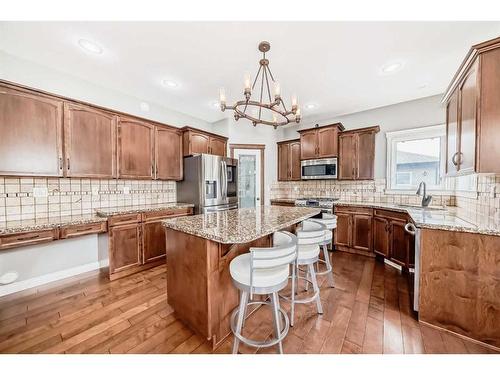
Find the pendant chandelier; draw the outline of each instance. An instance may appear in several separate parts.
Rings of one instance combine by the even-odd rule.
[[[220,88],[219,98],[221,111],[228,109],[234,111],[234,117],[237,122],[241,118],[249,119],[255,127],[258,124],[270,125],[276,128],[293,122],[300,123],[301,115],[296,96],[292,96],[290,111],[287,108],[281,97],[281,91],[280,84],[274,78],[269,67],[269,61],[266,57],[266,52],[270,51],[270,43],[266,41],[262,41],[258,46],[259,50],[263,55],[259,62],[259,68],[252,85],[250,74],[245,74],[244,81],[244,95],[245,99],[238,101],[232,106],[226,104],[226,97],[224,88]],[[252,96],[258,83],[256,96],[260,97],[258,101],[252,100]],[[274,86],[274,91],[271,95],[270,83]]]

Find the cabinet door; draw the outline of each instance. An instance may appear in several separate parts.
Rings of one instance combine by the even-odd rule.
[[[353,226],[352,243],[352,247],[355,249],[368,252],[372,252],[372,216],[360,214],[353,214],[352,219]]]
[[[143,262],[146,263],[153,262],[163,258],[166,256],[166,245],[165,230],[160,220],[155,222],[142,223],[143,229]]]
[[[140,224],[133,224],[111,227],[109,231],[109,266],[110,274],[128,269],[142,264],[141,259],[141,228]]]
[[[290,174],[290,180],[301,180],[301,172],[300,157],[301,147],[300,142],[294,142],[289,144],[289,152],[288,167]]]
[[[287,181],[289,178],[288,160],[289,156],[289,145],[285,143],[286,144],[278,144],[278,180],[281,181]]]
[[[458,172],[474,172],[475,163],[476,129],[477,90],[477,63],[472,66],[459,89],[459,150],[460,154],[457,158],[458,162]]]
[[[375,253],[382,255],[385,257],[389,257],[389,234],[388,219],[382,218],[375,216],[373,219],[373,249]]]
[[[336,212],[337,218],[337,226],[334,232],[335,245],[350,247],[351,243],[352,224],[351,219],[351,214],[348,213]]]
[[[162,180],[182,180],[183,175],[182,172],[183,165],[182,160],[182,137],[180,133],[174,130],[157,126],[155,130],[155,178]]]
[[[359,132],[356,137],[355,172],[355,178],[361,180],[374,178],[374,170],[375,148],[375,133],[371,132]]]
[[[214,155],[225,156],[226,156],[226,143],[227,142],[222,139],[214,137],[210,137],[210,150],[209,152]]]
[[[82,177],[111,178],[116,177],[116,116],[90,107],[71,103],[65,103],[64,108],[64,134],[65,174],[69,177]]]
[[[63,176],[62,153],[62,129],[63,101],[46,97],[42,95],[0,86],[0,175],[41,176]]]
[[[447,175],[452,175],[456,174],[457,169],[458,143],[458,94],[456,90],[451,97],[446,108],[446,167],[446,171]]]
[[[339,156],[338,155],[338,131],[336,127],[332,127],[330,128],[318,129],[318,153],[317,158],[335,157]]]
[[[184,151],[184,156],[203,153],[208,154],[209,152],[210,141],[210,137],[206,134],[189,131],[187,134],[188,144]]]
[[[339,179],[355,179],[355,159],[356,155],[355,146],[355,134],[347,134],[345,135],[339,135],[339,149],[340,153],[339,158]]]
[[[394,262],[399,264],[403,266],[406,266],[408,262],[408,247],[409,243],[408,239],[407,234],[404,228],[407,222],[396,220],[391,220],[390,227],[390,259]]]
[[[313,130],[302,132],[300,136],[301,154],[301,160],[309,159],[313,159],[317,158],[318,137],[318,133],[316,129]]]
[[[142,178],[153,179],[153,166],[154,160],[153,155],[154,141],[154,126],[150,124],[133,119],[120,118],[118,125],[118,178]]]

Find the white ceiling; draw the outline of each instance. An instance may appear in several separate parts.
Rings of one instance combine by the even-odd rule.
[[[271,41],[271,51],[267,54],[274,77],[281,83],[282,93],[286,98],[296,92],[301,104],[312,103],[318,105],[315,110],[303,110],[304,117],[323,114],[340,115],[442,93],[472,44],[500,35],[500,22],[203,22],[0,22],[0,49],[12,55],[36,62],[98,84],[212,122],[229,115],[213,107],[212,103],[217,100],[219,87],[225,87],[229,103],[242,98],[243,75],[245,71],[256,73],[261,56],[257,49],[258,43],[263,40]],[[93,55],[83,51],[77,43],[82,37],[102,45],[104,52],[100,55]],[[380,74],[381,66],[392,61],[404,61],[403,69],[391,75]],[[162,79],[169,79],[179,83],[179,87],[173,89],[162,86]]]

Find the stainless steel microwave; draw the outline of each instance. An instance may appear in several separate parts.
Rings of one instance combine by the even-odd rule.
[[[326,159],[321,159],[305,160],[301,161],[301,180],[318,179],[337,179],[338,167],[338,163],[337,158],[328,158]]]

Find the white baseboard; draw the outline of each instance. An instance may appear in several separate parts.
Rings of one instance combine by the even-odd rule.
[[[6,295],[21,291],[66,278],[105,267],[110,263],[107,259],[102,260],[63,270],[17,282],[10,284],[0,286],[0,296]]]

